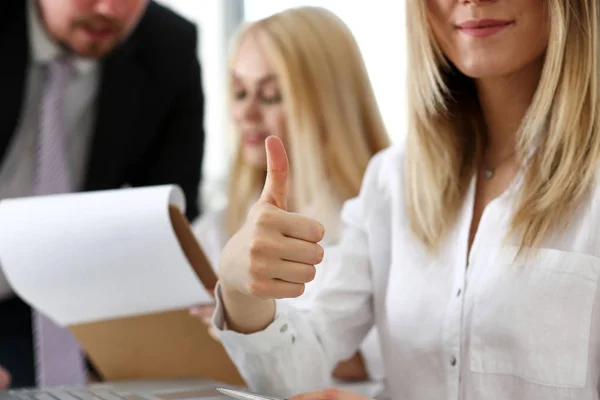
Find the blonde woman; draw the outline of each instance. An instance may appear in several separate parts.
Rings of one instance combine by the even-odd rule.
[[[288,171],[285,150],[277,138],[267,139],[269,171],[262,194],[250,211],[247,220],[226,245],[222,256],[214,322],[222,341],[252,389],[284,397],[329,386],[329,367],[355,351],[370,328],[377,325],[381,338],[390,396],[394,399],[598,399],[600,395],[600,176],[600,3],[596,0],[411,0],[407,2],[409,55],[410,125],[406,147],[391,147],[372,159],[358,197],[346,203],[341,214],[345,226],[338,245],[326,251],[326,260],[315,270],[324,253],[319,241],[325,229],[315,218],[286,211]],[[307,312],[275,299],[298,297],[314,274],[325,274]],[[349,393],[328,390],[300,396],[294,399],[360,399]]]
[[[194,224],[194,230],[213,265],[218,266],[220,252],[227,241],[244,223],[249,209],[259,196],[266,177],[265,139],[271,135],[281,138],[289,149],[290,163],[290,195],[286,199],[288,210],[312,216],[326,224],[328,233],[323,243],[333,243],[338,240],[340,207],[344,201],[358,194],[367,164],[373,155],[389,144],[359,49],[347,27],[332,13],[320,8],[300,8],[286,11],[247,25],[241,31],[232,50],[229,68],[231,76],[231,94],[230,105],[232,121],[239,140],[228,193],[229,204],[225,210],[205,215]],[[356,380],[368,377],[376,381],[381,380],[383,367],[376,332],[372,331],[361,347],[361,352],[336,368],[333,376],[345,380]],[[195,314],[202,316],[203,310],[194,310]]]

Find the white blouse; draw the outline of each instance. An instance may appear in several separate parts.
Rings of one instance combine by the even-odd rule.
[[[200,218],[193,222],[192,228],[207,258],[217,271],[221,252],[229,238],[226,228],[226,213],[224,209],[219,211],[204,213]],[[373,328],[368,334],[364,341],[360,344],[361,355],[368,373],[371,379],[369,384],[360,384],[361,392],[371,394],[385,393],[385,375],[380,342],[377,334],[377,330]],[[286,301],[299,307],[304,307],[311,303],[311,299],[319,290],[320,282],[318,278],[306,286],[305,293],[299,298]],[[335,382],[335,387],[346,388],[353,388],[357,386],[342,382]],[[333,237],[327,235],[322,242],[329,243],[334,241]],[[339,208],[337,209],[335,218],[339,225]],[[330,225],[335,222],[331,221]]]
[[[397,400],[428,399],[598,399],[600,384],[600,300],[597,295],[600,271],[600,188],[595,188],[570,218],[569,226],[545,242],[534,257],[514,262],[515,240],[504,242],[515,198],[516,184],[489,204],[484,211],[469,257],[467,247],[475,189],[474,179],[463,208],[440,253],[433,257],[411,233],[405,206],[403,181],[404,149],[393,146],[374,157],[366,174],[361,194],[343,207],[342,218],[347,225],[339,245],[326,250],[326,258],[318,270],[322,284],[310,306],[302,309],[278,300],[276,318],[264,331],[248,335],[225,330],[220,290],[214,320],[226,349],[253,390],[283,397],[330,386],[329,370],[335,362],[353,353],[374,323],[380,331],[390,397]]]

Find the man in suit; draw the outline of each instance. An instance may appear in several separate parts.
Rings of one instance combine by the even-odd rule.
[[[150,0],[13,0],[4,3],[0,15],[0,116],[0,198],[119,188],[125,185],[140,186],[177,183],[186,193],[188,219],[198,216],[198,191],[203,149],[203,96],[198,58],[196,26]],[[10,292],[0,269],[0,386],[12,379],[12,387],[40,385],[45,386],[79,383],[84,377],[84,361],[72,337],[64,330],[55,326],[27,306]]]

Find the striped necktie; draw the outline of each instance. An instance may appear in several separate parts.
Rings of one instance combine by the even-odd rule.
[[[66,115],[65,110],[66,88],[73,70],[72,65],[64,59],[57,59],[46,66],[46,76],[42,100],[40,105],[37,143],[36,172],[34,178],[34,195],[44,195],[66,193],[73,190],[69,172],[67,142]],[[37,386],[46,387],[80,384],[85,382],[85,365],[78,343],[68,330],[60,327],[39,312],[33,312],[33,323],[35,350],[36,376]]]

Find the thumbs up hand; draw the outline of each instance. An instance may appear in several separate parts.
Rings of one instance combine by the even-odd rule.
[[[304,291],[305,284],[313,280],[316,272],[315,266],[323,260],[323,249],[318,243],[323,239],[324,229],[319,222],[307,217],[287,211],[288,187],[288,159],[282,143],[277,137],[272,136],[266,140],[267,162],[267,175],[263,191],[258,201],[251,209],[244,225],[230,240],[224,248],[219,269],[222,291],[235,291],[248,297],[264,299],[289,298],[299,297]]]

